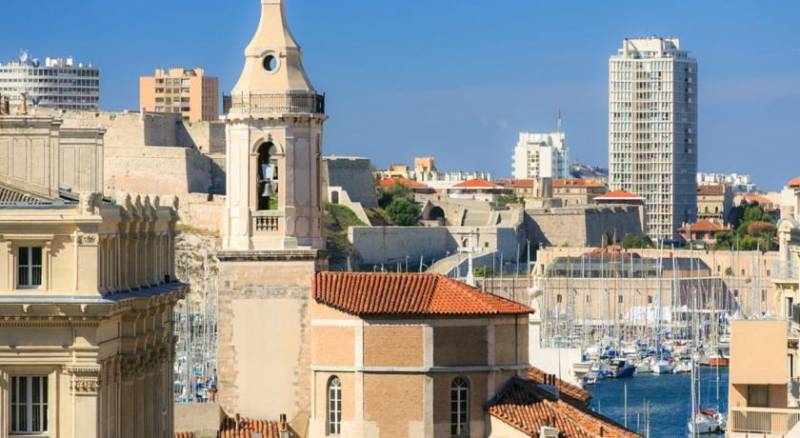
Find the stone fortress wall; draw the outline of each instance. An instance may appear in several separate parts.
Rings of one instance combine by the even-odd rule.
[[[625,235],[634,235],[640,237],[644,236],[641,220],[640,207],[632,206],[617,205],[613,206],[591,206],[537,209],[527,209],[525,216],[525,227],[527,231],[527,239],[536,244],[542,244],[546,246],[567,246],[571,247],[598,246],[602,245],[604,239],[621,241]]]

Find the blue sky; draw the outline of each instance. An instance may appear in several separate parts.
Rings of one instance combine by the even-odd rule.
[[[330,121],[326,124],[325,154],[368,156],[380,167],[393,162],[410,162],[415,155],[436,155],[440,169],[486,169],[498,176],[508,175],[518,130],[554,130],[557,110],[561,110],[575,161],[607,165],[607,60],[625,37],[655,34],[677,36],[699,61],[700,170],[750,173],[763,188],[777,188],[800,171],[800,1],[648,1],[418,0],[286,0],[291,28],[305,51],[305,66],[316,88],[327,93]],[[23,47],[39,57],[69,55],[102,67],[102,106],[115,110],[138,107],[138,75],[151,73],[154,67],[176,65],[201,66],[219,77],[224,91],[231,89],[242,66],[242,53],[258,22],[258,0],[2,0],[4,21],[0,36],[0,59],[13,59]]]

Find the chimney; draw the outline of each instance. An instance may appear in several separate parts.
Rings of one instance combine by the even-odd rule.
[[[279,418],[279,438],[292,438],[290,433],[286,414],[281,414]]]

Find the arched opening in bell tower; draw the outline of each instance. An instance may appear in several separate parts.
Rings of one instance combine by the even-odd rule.
[[[258,149],[258,156],[256,174],[258,179],[257,183],[258,195],[258,210],[278,210],[279,182],[277,151],[277,147],[271,142],[264,142]]]

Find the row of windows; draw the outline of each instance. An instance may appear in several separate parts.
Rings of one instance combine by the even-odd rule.
[[[450,390],[450,434],[451,438],[465,438],[469,437],[470,407],[469,401],[470,397],[470,390],[469,383],[465,378],[459,377],[451,381]],[[342,402],[343,398],[341,380],[336,376],[332,376],[328,381],[327,389],[326,412],[326,434],[335,436],[341,434],[342,414]]]
[[[169,94],[190,93],[190,88],[157,88],[156,87],[155,92],[159,94],[164,93]]]
[[[68,69],[52,68],[42,69],[20,68],[0,68],[0,74],[6,73],[7,74],[17,74],[37,76],[57,76],[62,75],[84,77],[99,77],[100,74],[99,70],[93,69]]]
[[[157,78],[156,81],[157,84],[174,85],[179,85],[188,86],[191,84],[191,80],[187,79],[173,78]]]

